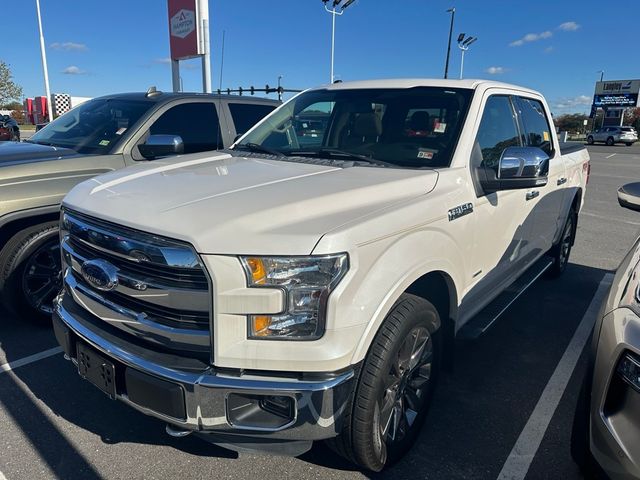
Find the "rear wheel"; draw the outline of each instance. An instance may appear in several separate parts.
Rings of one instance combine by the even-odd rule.
[[[591,145],[594,143],[594,139],[593,136],[588,136],[587,141],[588,144]]]
[[[6,245],[0,253],[0,287],[3,303],[18,316],[39,322],[48,322],[51,317],[53,300],[60,290],[61,284],[61,263],[57,222],[48,222],[43,224],[30,227],[18,233],[8,241]]]
[[[11,134],[10,141],[20,142],[20,132],[18,128],[16,127],[11,130]]]
[[[608,137],[606,141],[606,145],[611,146],[615,145],[614,144],[614,140],[613,137]]]
[[[342,456],[368,470],[378,471],[402,457],[411,447],[425,418],[434,390],[440,365],[440,337],[439,333],[440,319],[434,306],[422,298],[408,294],[403,294],[383,323],[365,359],[357,384],[354,389],[341,435],[329,441],[329,446]]]
[[[577,222],[577,215],[574,209],[572,208],[569,213],[562,234],[558,243],[551,249],[550,254],[553,260],[553,264],[548,271],[548,276],[554,278],[559,277],[566,269],[574,240]]]
[[[631,146],[633,145],[633,142],[627,142],[626,145],[630,147]]]

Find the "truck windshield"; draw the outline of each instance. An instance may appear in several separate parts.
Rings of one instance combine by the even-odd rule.
[[[29,142],[73,149],[82,154],[108,154],[115,148],[127,130],[133,126],[147,110],[153,106],[153,102],[123,100],[115,99],[95,99],[82,104],[56,119],[32,136]]]
[[[239,150],[270,151],[287,156],[350,157],[354,159],[370,159],[374,165],[416,168],[426,167],[433,168],[449,166],[467,111],[473,90],[435,87],[416,87],[400,89],[368,89],[314,90],[301,94],[289,101],[270,117],[247,134],[235,148]]]

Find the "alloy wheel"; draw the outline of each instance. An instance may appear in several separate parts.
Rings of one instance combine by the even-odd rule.
[[[41,314],[47,315],[52,313],[53,309],[53,300],[60,290],[61,284],[61,262],[59,245],[57,237],[41,245],[29,258],[26,263],[22,279],[22,288],[24,296],[29,305]]]
[[[402,343],[384,381],[384,387],[382,396],[376,406],[375,418],[380,439],[376,446],[385,449],[383,445],[392,446],[404,439],[414,424],[425,403],[430,384],[434,357],[433,341],[426,327],[415,327],[409,334]]]

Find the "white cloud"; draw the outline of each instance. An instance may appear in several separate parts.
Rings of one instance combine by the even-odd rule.
[[[580,95],[575,97],[565,98],[557,100],[553,106],[556,110],[567,110],[572,109],[585,110],[585,107],[592,105],[592,97],[585,95]]]
[[[87,73],[87,72],[74,65],[73,65],[66,67],[62,72],[63,74],[72,75],[82,75]]]
[[[199,65],[196,63],[185,62],[183,61],[180,65],[181,70],[182,69],[189,70],[193,70],[199,68]],[[171,58],[169,57],[161,57],[163,58],[158,58],[154,59],[154,63],[159,64],[166,65],[164,64],[169,65],[171,64]]]
[[[553,35],[552,31],[547,30],[539,33],[529,33],[525,35],[520,39],[514,41],[509,44],[509,46],[515,47],[524,45],[526,43],[538,41],[542,39],[546,39],[552,37]]]
[[[554,51],[554,46],[549,46],[544,49],[545,54],[546,53],[552,53],[550,52]]]
[[[561,24],[557,27],[558,30],[569,31],[575,31],[579,29],[580,25],[573,21],[568,21],[570,22],[565,22]]]
[[[162,57],[164,58],[156,58],[154,61],[154,63],[163,64],[171,64],[171,58],[167,57]]]
[[[50,44],[50,48],[55,50],[74,51],[80,52],[81,51],[88,51],[88,47],[85,44],[72,42],[55,42]]]
[[[492,66],[485,69],[485,73],[492,75],[498,75],[506,73],[508,70],[507,68],[500,66]]]

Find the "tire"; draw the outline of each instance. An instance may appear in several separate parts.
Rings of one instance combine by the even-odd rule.
[[[593,136],[588,136],[587,141],[587,142],[589,145],[593,145],[594,141],[594,140]]]
[[[57,222],[48,222],[27,228],[13,236],[6,244],[0,253],[0,297],[9,310],[21,318],[27,319],[39,323],[48,323],[51,319],[53,297],[60,291],[61,281],[61,265]]]
[[[328,441],[329,447],[348,460],[367,470],[377,472],[401,458],[412,446],[427,413],[437,381],[441,359],[440,318],[434,306],[422,298],[409,294],[403,294],[386,317],[369,350],[350,398],[340,435]]]
[[[606,141],[606,145],[611,146],[615,145],[613,144],[615,143],[613,138],[612,137],[608,137]]]
[[[14,128],[16,129],[12,129],[12,132],[10,136],[10,141],[20,142],[20,132],[18,128]]]
[[[633,144],[633,142],[628,142],[625,144],[629,147],[631,147]]]
[[[547,271],[547,276],[551,278],[558,278],[566,269],[573,244],[575,239],[577,222],[577,215],[574,209],[571,208],[563,229],[563,231],[558,244],[553,247],[552,248],[549,253],[553,260],[553,264]]]

